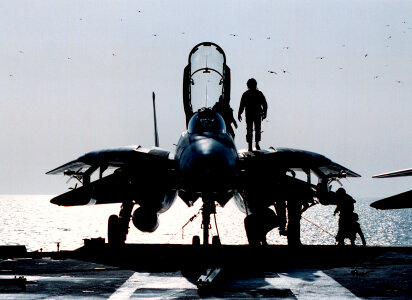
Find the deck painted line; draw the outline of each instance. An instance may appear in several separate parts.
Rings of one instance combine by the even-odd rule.
[[[151,276],[146,278],[145,282],[141,282],[139,289],[174,289],[178,290],[197,289],[196,284],[192,283],[184,277],[180,276],[158,276],[154,275],[156,276]]]
[[[135,272],[130,276],[128,280],[121,285],[108,299],[112,300],[115,299],[129,299],[138,288],[141,287],[141,283],[147,281],[150,276],[150,273],[139,273]]]
[[[266,278],[266,281],[276,288],[281,288],[290,289],[297,299],[359,299],[355,295],[332,278],[319,270],[305,269],[301,269],[283,273],[278,273],[279,277],[275,278]]]
[[[227,288],[235,288],[247,291],[252,290],[256,291],[277,289],[290,290],[294,295],[298,299],[359,299],[353,293],[341,285],[331,277],[319,270],[313,269],[302,269],[279,273],[274,273],[262,278],[252,278],[236,280],[228,280],[225,284]],[[170,276],[160,276],[148,273],[134,273],[124,284],[113,293],[109,299],[128,299],[138,297],[139,289],[152,289],[160,291],[163,290],[197,290],[196,285],[180,275],[174,274],[170,274]],[[172,299],[173,295],[162,295],[164,297]],[[161,298],[151,295],[153,299]],[[148,294],[140,296],[150,296]]]

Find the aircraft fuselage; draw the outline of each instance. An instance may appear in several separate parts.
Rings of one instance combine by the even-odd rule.
[[[194,114],[189,123],[189,129],[182,134],[177,146],[175,160],[178,166],[179,188],[179,194],[189,206],[192,198],[205,197],[210,197],[220,203],[223,199],[233,195],[235,188],[235,183],[237,176],[237,168],[238,154],[232,137],[227,133],[222,117],[211,109],[207,109]]]

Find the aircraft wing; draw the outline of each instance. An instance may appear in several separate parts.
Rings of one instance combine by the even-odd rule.
[[[87,172],[91,168],[96,169],[99,167],[125,167],[140,163],[143,161],[157,163],[161,161],[163,162],[168,161],[169,151],[158,148],[147,149],[140,146],[126,146],[123,147],[90,152],[78,158],[52,170],[47,172],[48,175],[63,174],[71,175],[72,172],[79,173]]]
[[[412,168],[408,169],[407,169],[396,171],[386,173],[378,174],[371,177],[373,178],[384,178],[395,177],[408,176],[412,176]]]
[[[384,210],[393,209],[397,209],[412,208],[412,190],[408,191],[400,194],[388,197],[374,202],[369,205],[372,207],[378,209]]]
[[[121,203],[125,197],[132,197],[137,190],[142,189],[141,193],[144,197],[144,191],[163,190],[166,185],[170,185],[172,181],[168,178],[170,171],[174,169],[174,160],[169,158],[169,152],[156,147],[149,149],[138,146],[129,146],[125,147],[90,152],[76,159],[46,173],[47,174],[62,174],[74,177],[82,182],[83,186],[74,189],[52,199],[51,202],[58,205],[69,206],[93,204]],[[100,179],[90,182],[90,175],[100,167]],[[117,168],[113,174],[103,177],[101,173],[108,168]]]
[[[275,169],[310,169],[320,177],[327,178],[358,177],[360,177],[360,175],[332,161],[328,158],[322,155],[312,152],[289,148],[278,148],[270,147],[269,150],[262,150],[250,152],[248,151],[240,151],[239,154],[240,160],[244,168],[248,168],[251,167],[269,171]]]

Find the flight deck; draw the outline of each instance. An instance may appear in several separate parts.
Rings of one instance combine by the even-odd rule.
[[[0,299],[50,299],[63,298],[138,299],[198,299],[205,298],[222,299],[283,298],[288,299],[365,298],[382,299],[386,298],[407,299],[412,298],[411,277],[412,247],[370,247],[304,246],[298,247],[280,246],[252,247],[245,245],[202,246],[182,245],[127,244],[120,247],[112,247],[97,239],[86,242],[85,246],[74,251],[46,252],[26,252],[23,246],[17,247],[0,247]],[[202,277],[204,282],[198,283]]]

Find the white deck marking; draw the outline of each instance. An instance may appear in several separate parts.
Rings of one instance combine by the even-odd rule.
[[[141,282],[143,283],[139,286],[139,289],[185,289],[183,290],[190,289],[197,289],[197,286],[186,279],[185,277],[181,276],[149,276],[151,277],[145,279],[145,282]]]
[[[259,290],[286,289],[291,291],[297,299],[356,299],[356,296],[332,278],[320,270],[312,269],[300,269],[282,273],[273,273],[275,277],[268,276],[261,278],[252,278],[236,280],[227,280],[227,288],[240,288],[246,290]],[[190,282],[184,277],[176,275],[167,276],[159,276],[148,273],[134,273],[124,284],[113,293],[109,299],[130,299],[136,291],[140,289],[173,290],[180,290],[197,289],[196,285]],[[146,294],[147,298],[150,295]]]
[[[319,270],[304,269],[283,273],[278,273],[279,278],[266,278],[266,281],[276,288],[290,289],[297,299],[354,299],[358,298],[351,292],[325,273]]]
[[[132,276],[130,276],[128,280],[113,293],[108,299],[129,299],[133,294],[139,287],[138,283],[143,281],[147,281],[147,279],[150,275],[150,273],[139,273],[135,272]]]

